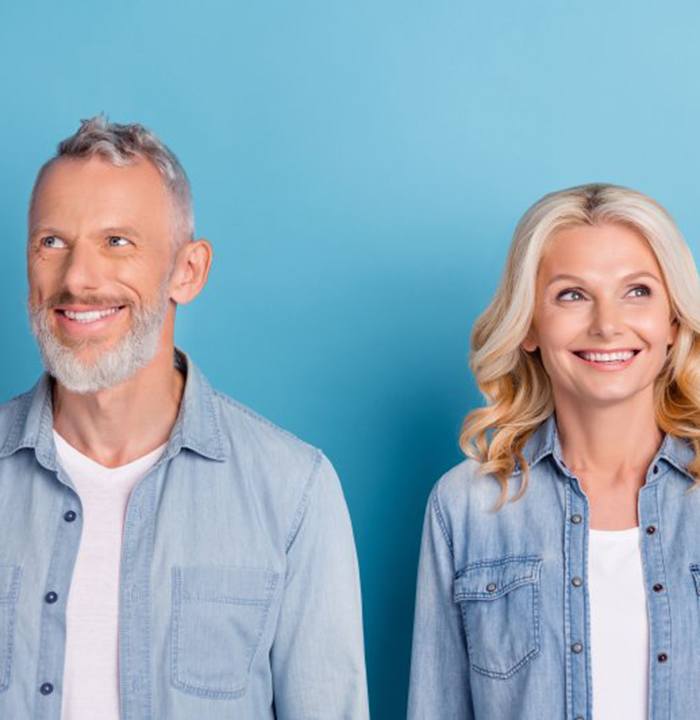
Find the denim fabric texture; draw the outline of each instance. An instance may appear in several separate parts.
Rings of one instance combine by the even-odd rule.
[[[358,566],[349,516],[336,473],[323,454],[214,390],[184,353],[176,350],[176,362],[187,377],[179,414],[162,458],[132,492],[127,508],[122,548],[119,608],[119,677],[122,720],[252,720],[304,718],[362,720],[368,717]],[[81,502],[57,460],[54,445],[50,379],[44,374],[33,390],[0,407],[0,717],[4,720],[59,720],[65,643],[65,606],[82,528]],[[57,592],[58,601],[45,602],[46,593]]]
[[[501,488],[492,476],[479,474],[479,464],[470,458],[449,471],[435,486],[427,504],[418,574],[408,715],[410,720],[593,720],[590,647],[590,619],[587,575],[589,504],[579,482],[563,463],[554,416],[550,416],[529,440],[523,453],[530,466],[530,481],[523,497],[493,512]],[[649,718],[653,720],[691,720],[700,708],[700,685],[691,679],[700,677],[700,496],[686,467],[694,452],[684,440],[667,435],[648,469],[638,497],[641,548],[650,626],[649,681]],[[511,494],[519,488],[518,468],[510,480]]]

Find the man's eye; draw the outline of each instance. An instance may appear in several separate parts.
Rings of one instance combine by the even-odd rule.
[[[578,290],[574,289],[569,289],[561,292],[557,295],[557,300],[570,301],[576,301],[584,299],[584,295]]]
[[[40,242],[43,247],[54,248],[61,248],[65,247],[65,242],[57,236],[46,236],[41,238]]]
[[[108,244],[113,247],[123,247],[131,243],[127,238],[120,236],[110,236],[108,239]]]
[[[644,285],[640,285],[632,288],[627,294],[633,297],[645,297],[651,295],[651,290],[648,286]]]

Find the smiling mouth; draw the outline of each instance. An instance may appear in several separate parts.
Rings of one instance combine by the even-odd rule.
[[[606,352],[582,350],[584,351],[573,351],[575,355],[588,362],[593,363],[607,364],[624,363],[633,359],[642,350],[638,349],[626,349],[622,350],[608,351]]]
[[[57,308],[55,312],[71,320],[83,324],[92,323],[115,314],[126,306],[123,305],[91,310],[77,311],[67,309]]]

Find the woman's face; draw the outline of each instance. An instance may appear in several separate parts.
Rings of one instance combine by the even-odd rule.
[[[533,323],[522,348],[528,351],[539,349],[542,361],[552,383],[555,402],[572,401],[579,407],[603,406],[622,402],[646,392],[653,399],[653,383],[663,367],[668,348],[675,340],[677,324],[673,322],[669,299],[657,260],[644,238],[634,230],[624,225],[606,224],[598,226],[576,226],[560,231],[551,238],[542,258],[538,272]]]

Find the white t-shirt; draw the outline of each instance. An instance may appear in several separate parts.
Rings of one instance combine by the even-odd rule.
[[[83,517],[82,534],[66,607],[67,636],[63,685],[62,720],[119,720],[118,669],[118,621],[120,557],[126,506],[131,490],[147,473],[163,453],[165,445],[132,462],[116,468],[107,468],[80,453],[54,431],[54,436],[59,462],[73,483],[82,503]]]
[[[590,609],[593,698],[593,719],[598,720],[647,720],[648,667],[649,663],[649,637],[645,587],[641,556],[639,527],[616,531],[590,530],[588,566]]]

